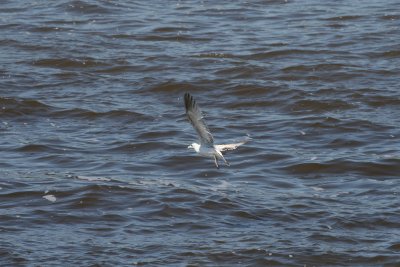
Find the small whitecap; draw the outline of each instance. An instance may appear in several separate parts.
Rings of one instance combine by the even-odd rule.
[[[77,179],[89,181],[111,181],[111,179],[104,177],[98,177],[82,176],[76,176]]]
[[[57,200],[55,196],[53,195],[47,195],[43,196],[43,198],[51,202],[55,202]]]
[[[211,189],[212,191],[227,190],[230,186],[231,188],[231,183],[227,182],[229,181],[223,180],[222,180],[220,184],[212,187]]]
[[[318,191],[324,191],[324,189],[320,187],[311,187],[313,190]]]

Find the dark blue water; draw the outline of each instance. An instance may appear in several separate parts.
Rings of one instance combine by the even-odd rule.
[[[400,90],[400,17],[398,1],[333,1],[236,1],[185,1],[117,2],[88,0],[84,1],[2,1],[0,8],[0,266],[363,266],[398,266],[400,262]],[[215,168],[213,159],[199,157],[186,147],[198,138],[185,115],[183,94],[190,91],[203,111],[216,143],[239,140],[249,135],[252,141],[225,155],[231,166]]]

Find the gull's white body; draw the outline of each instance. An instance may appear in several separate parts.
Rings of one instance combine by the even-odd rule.
[[[218,165],[218,161],[216,160],[220,159],[223,160],[229,167],[229,164],[225,159],[222,154],[215,146],[211,147],[202,146],[202,145],[196,143],[192,143],[188,148],[193,148],[200,156],[214,158],[216,166],[219,167]]]
[[[239,146],[247,142],[249,138],[239,143],[222,145],[214,145],[213,138],[204,120],[201,112],[198,106],[193,98],[190,94],[186,93],[184,97],[185,103],[186,113],[189,120],[198,134],[200,138],[200,144],[196,143],[192,143],[188,148],[192,148],[201,156],[214,158],[214,161],[217,168],[219,168],[218,161],[219,159],[224,161],[226,165],[230,166],[222,154],[222,151],[230,150],[234,150]]]

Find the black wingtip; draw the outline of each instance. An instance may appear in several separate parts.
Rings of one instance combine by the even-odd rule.
[[[187,91],[184,95],[185,101],[188,100],[192,99],[193,97],[191,95],[191,93],[190,95]]]
[[[186,92],[184,95],[184,99],[186,111],[190,109],[193,105],[194,107],[195,102],[193,98],[190,94]]]

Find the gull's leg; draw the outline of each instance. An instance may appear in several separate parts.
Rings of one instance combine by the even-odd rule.
[[[215,150],[216,154],[214,155],[215,161],[217,157],[218,158],[222,159],[227,166],[231,166],[230,165],[226,160],[222,154],[219,150]]]
[[[223,162],[224,161],[227,166],[231,166],[230,165],[222,155]]]
[[[218,161],[216,156],[214,154],[214,161],[217,168],[219,169]]]

